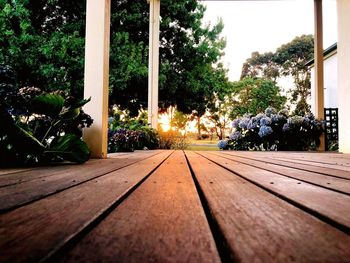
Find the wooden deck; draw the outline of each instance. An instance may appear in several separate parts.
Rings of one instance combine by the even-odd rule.
[[[159,150],[117,154],[107,160],[92,160],[83,165],[68,165],[43,168],[0,170],[0,262],[221,262],[350,262],[350,155],[321,153],[247,152],[218,152],[165,151]]]

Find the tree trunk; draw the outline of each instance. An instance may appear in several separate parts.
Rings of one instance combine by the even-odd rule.
[[[201,118],[199,115],[197,118],[197,126],[198,132],[197,139],[200,140],[202,139],[201,134],[201,123],[200,122]]]

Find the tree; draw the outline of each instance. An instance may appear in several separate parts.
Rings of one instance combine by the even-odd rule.
[[[230,98],[230,102],[233,106],[230,116],[233,120],[234,119],[239,116],[242,116],[247,113],[255,115],[259,113],[264,111],[268,107],[273,107],[278,110],[282,109],[286,101],[286,97],[280,95],[280,89],[273,81],[265,79],[259,78],[255,79],[251,78],[244,78],[243,80],[233,83],[233,89],[234,91]]]
[[[54,90],[59,89],[70,90],[76,94],[82,91],[83,83],[85,15],[84,10],[85,3],[81,1],[63,1],[23,0],[10,1],[8,0],[0,0],[0,64],[11,65],[17,74],[18,86],[35,86],[47,90]]]
[[[38,0],[0,0],[0,64],[7,64],[12,66],[17,73],[18,82],[20,86],[34,85],[44,89],[69,89],[75,94],[82,95],[83,88],[85,20],[85,1],[53,0],[48,1]],[[215,25],[202,26],[202,21],[205,8],[198,0],[161,0],[160,51],[159,102],[161,108],[178,105],[179,110],[188,113],[195,109],[199,115],[205,110],[205,102],[209,100],[215,88],[215,83],[220,67],[215,66],[223,54],[225,40],[219,37],[223,27],[221,20]],[[111,2],[111,12],[110,95],[110,102],[130,111],[131,115],[136,115],[139,109],[147,105],[148,63],[149,6],[145,0],[136,0],[130,1],[116,0]]]
[[[174,127],[178,130],[176,131],[183,130],[184,130],[186,134],[186,126],[189,120],[188,116],[180,111],[176,110],[175,111],[173,115],[170,123],[172,128],[173,127]]]
[[[275,61],[281,66],[281,74],[285,76],[291,75],[294,79],[295,88],[292,91],[292,97],[291,101],[296,104],[296,114],[303,115],[306,113],[310,112],[310,106],[306,103],[308,96],[312,93],[310,92],[311,86],[311,76],[310,71],[306,65],[307,61],[313,58],[314,54],[314,39],[312,35],[302,35],[304,36],[297,37],[293,40],[277,49]]]
[[[220,141],[221,140],[225,138],[225,132],[229,123],[230,119],[230,115],[233,109],[232,104],[229,99],[229,96],[224,96],[223,98],[219,98],[217,95],[216,98],[214,102],[212,103],[208,109],[209,114],[208,117],[214,124],[215,126],[215,132]]]
[[[274,61],[275,57],[275,54],[271,52],[266,52],[268,53],[261,54],[258,52],[253,52],[250,59],[249,57],[244,64],[243,64],[241,76],[241,80],[245,78],[246,77],[250,77],[254,78],[261,77],[271,80],[276,83],[278,77],[280,76],[280,65],[279,65]]]
[[[252,53],[252,57],[245,62],[242,69],[241,80],[245,77],[263,77],[275,81],[280,77],[285,76],[293,76],[295,86],[291,93],[291,102],[296,104],[296,108],[295,113],[302,115],[310,111],[310,107],[307,103],[307,99],[310,94],[311,83],[310,80],[310,72],[306,64],[306,62],[313,58],[314,52],[314,40],[313,35],[303,35],[293,39],[292,41],[279,47],[274,53],[269,52],[267,53],[261,54],[257,52]]]

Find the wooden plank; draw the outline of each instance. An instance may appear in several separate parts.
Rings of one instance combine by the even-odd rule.
[[[212,153],[231,160],[265,170],[273,172],[290,177],[306,182],[307,182],[323,187],[341,192],[346,194],[350,194],[350,180],[335,177],[327,176],[313,172],[304,171],[296,169],[290,167],[280,166],[275,164],[267,163],[263,161],[248,159],[242,157],[229,155],[222,151],[218,152]]]
[[[290,178],[268,171],[229,160],[207,152],[201,152],[201,155],[220,165],[225,167],[236,174],[276,194],[313,212],[314,212],[338,225],[350,234],[350,196],[336,192],[294,179]]]
[[[196,178],[220,230],[223,234],[234,261],[241,262],[346,262],[350,257],[350,236],[325,223],[272,194],[219,166],[207,159],[192,152],[185,151]]]
[[[0,188],[8,186],[26,182],[41,178],[43,179],[46,177],[63,173],[70,170],[77,168],[77,164],[59,164],[52,166],[38,167],[30,169],[23,169],[23,171],[18,171],[14,174],[5,174],[0,177]],[[155,150],[153,151],[138,151],[134,153],[124,153],[120,155],[116,155],[112,154],[112,157],[108,159],[121,159],[125,160],[130,159],[136,159],[142,157],[144,158],[149,155],[150,156],[155,155],[153,154],[158,153],[162,150]],[[91,166],[98,165],[105,165],[105,160],[97,159],[91,159],[83,165],[89,165]],[[85,169],[89,170],[86,166]],[[49,168],[50,172],[47,172]]]
[[[346,179],[350,179],[350,172],[336,169],[322,167],[318,167],[312,166],[305,164],[292,163],[287,161],[277,160],[269,158],[268,157],[268,153],[261,154],[241,152],[237,152],[227,151],[227,154],[235,156],[238,156],[247,158],[255,160],[263,161],[266,163],[270,163],[279,165],[298,169],[312,172],[321,173],[327,175],[333,176]]]
[[[6,168],[4,169],[0,169],[0,176],[6,175],[9,174],[13,174],[21,172],[26,171],[33,169],[34,168]]]
[[[273,157],[273,159],[280,160],[293,163],[310,165],[312,166],[328,168],[332,169],[336,169],[346,171],[350,174],[350,167],[348,166],[343,165],[339,165],[335,163],[328,163],[317,161],[308,160],[290,159],[290,158],[275,156],[277,157]]]
[[[134,156],[123,159],[101,159],[91,164],[78,165],[65,168],[57,167],[57,169],[45,168],[44,169],[32,171],[41,176],[29,181],[25,181],[15,185],[12,185],[2,188],[0,194],[0,212],[2,213],[28,203],[63,190],[93,179],[108,173],[135,163],[143,159],[149,158],[161,152],[157,151],[153,155],[148,153],[140,153]],[[50,174],[53,169],[54,173]],[[33,177],[37,177],[34,174]]]
[[[350,160],[349,156],[344,154],[338,153],[332,153],[306,152],[283,152],[277,151],[279,152],[266,153],[266,152],[262,154],[267,154],[271,156],[272,157],[284,157],[289,159],[304,160],[325,163],[333,165],[337,165],[350,167]]]
[[[80,185],[50,196],[2,215],[0,215],[0,262],[38,262],[63,246],[81,232],[110,209],[135,187],[138,183],[148,175],[163,161],[171,154],[171,151],[165,151],[150,158],[140,161],[129,166],[107,174],[94,180],[86,182]]]
[[[164,163],[130,196],[104,220],[86,236],[65,256],[64,261],[95,262],[121,262],[220,262],[213,238],[211,233],[186,161],[182,152],[178,151]]]
[[[25,169],[16,173],[6,174],[0,176],[0,187],[4,187],[8,186],[22,183],[30,181],[36,179],[43,178],[60,173],[71,170],[77,167],[77,164],[62,164],[60,165],[48,166],[38,167],[30,169]],[[85,165],[92,165],[95,163],[101,163],[101,160],[98,160],[94,159],[89,161],[84,164]]]

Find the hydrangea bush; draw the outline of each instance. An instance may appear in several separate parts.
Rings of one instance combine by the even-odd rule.
[[[258,114],[255,116],[248,114],[236,119],[232,123],[233,133],[225,140],[219,141],[218,146],[220,149],[229,150],[265,150],[300,151],[315,150],[320,143],[319,138],[323,131],[323,126],[322,122],[318,120],[311,114],[304,116],[289,116],[288,110],[282,110],[278,112],[273,108],[269,107],[262,113]]]
[[[125,119],[121,120],[119,115],[117,113],[116,115],[109,117],[108,144],[108,153],[119,152],[132,152],[135,150],[151,149],[155,149],[159,147],[159,138],[158,134],[156,130],[148,127],[147,123],[143,119],[131,118],[127,115]]]

